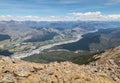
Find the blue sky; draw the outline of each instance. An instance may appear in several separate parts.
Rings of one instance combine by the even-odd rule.
[[[84,13],[82,14],[89,12],[100,12],[104,15],[108,15],[115,14],[116,15],[120,14],[120,0],[0,0],[0,15],[4,15],[21,16],[37,16],[41,17],[54,16],[67,16],[72,13],[78,12],[80,13]]]
[[[44,16],[63,16],[69,13],[74,12],[91,12],[100,11],[105,14],[119,14],[120,12],[120,0],[0,0],[0,15],[14,15],[23,16],[27,15]]]

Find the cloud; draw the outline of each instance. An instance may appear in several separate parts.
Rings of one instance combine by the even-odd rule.
[[[32,21],[75,21],[79,20],[84,21],[120,21],[120,14],[113,14],[105,15],[98,11],[96,12],[84,12],[86,13],[76,12],[70,13],[66,16],[49,16],[43,17],[28,15],[30,16],[16,16],[6,15],[2,15],[0,16],[0,20],[3,21],[3,20],[6,21],[10,20],[23,21],[29,20]]]
[[[101,12],[88,12],[84,13],[74,12],[69,14],[71,14],[71,15],[75,17],[76,20],[103,20],[100,18],[103,18],[103,14],[102,16]]]
[[[115,15],[115,14],[108,15],[104,15],[100,12],[98,11],[96,12],[88,12],[84,13],[74,12],[69,14],[73,15],[77,20],[90,20],[103,21],[116,21],[120,20],[120,14]]]
[[[101,14],[101,12],[88,12],[84,13],[75,12],[71,13],[69,13],[75,16],[91,16],[89,17],[100,16]]]

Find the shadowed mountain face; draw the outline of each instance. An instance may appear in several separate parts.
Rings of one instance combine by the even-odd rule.
[[[90,33],[83,35],[83,38],[77,42],[66,44],[58,46],[56,47],[58,48],[67,49],[73,51],[79,50],[94,51],[101,51],[109,48],[114,47],[118,45],[120,45],[120,29],[118,28],[114,29],[101,29],[97,32],[93,33]]]
[[[0,48],[0,55],[2,55],[9,56],[13,54],[14,53],[7,51],[9,50],[1,50]]]
[[[6,35],[0,34],[0,41],[6,40],[12,38],[8,35]]]
[[[97,35],[93,34],[85,34],[87,35],[83,35],[83,38],[77,42],[73,43],[66,44],[58,46],[57,45],[58,49],[60,46],[61,49],[65,49],[73,51],[80,50],[80,49],[83,50],[90,50],[89,47],[90,44],[93,43],[100,43],[100,34],[95,34]]]

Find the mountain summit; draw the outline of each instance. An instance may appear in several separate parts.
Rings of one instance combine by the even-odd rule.
[[[18,59],[8,57],[0,56],[0,83],[120,83],[120,46],[118,46],[118,47],[107,50],[104,52],[103,53],[92,56],[92,59],[93,57],[95,61],[93,61],[86,65],[78,65],[71,62],[62,62],[60,63],[56,62],[52,62],[48,64],[44,64],[38,63],[28,62]]]

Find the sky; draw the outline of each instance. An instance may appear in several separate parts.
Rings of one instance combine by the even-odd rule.
[[[21,20],[19,21],[26,20],[44,21],[57,21],[61,20],[65,21],[74,20],[120,20],[120,0],[0,0],[0,20]]]

